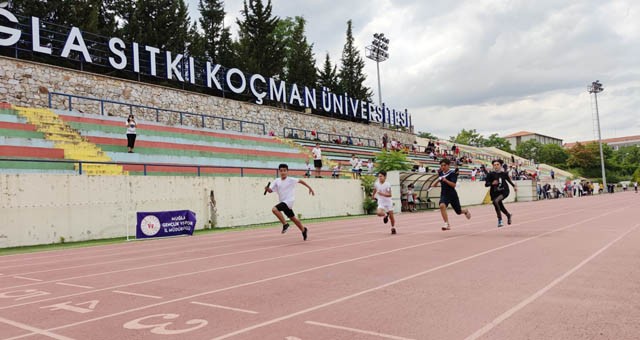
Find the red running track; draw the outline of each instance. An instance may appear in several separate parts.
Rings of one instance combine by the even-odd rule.
[[[437,212],[398,215],[398,235],[389,235],[389,227],[374,217],[309,224],[309,241],[303,242],[297,229],[281,236],[278,228],[245,231],[0,257],[0,339],[314,339],[636,339],[640,338],[640,223],[637,216],[640,196],[630,192],[604,196],[513,204],[507,206],[514,214],[514,225],[498,229],[492,206],[472,207],[472,220],[451,216],[453,231],[440,232],[441,220]]]

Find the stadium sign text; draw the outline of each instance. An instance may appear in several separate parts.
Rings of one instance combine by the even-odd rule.
[[[346,94],[335,94],[325,88],[318,92],[315,88],[288,84],[281,80],[265,77],[259,74],[248,75],[238,68],[227,69],[207,61],[198,74],[201,78],[198,83],[196,76],[196,60],[192,57],[161,50],[152,46],[141,46],[135,42],[128,45],[121,38],[111,37],[107,45],[111,54],[108,58],[108,66],[118,70],[126,70],[141,74],[159,77],[158,65],[162,66],[162,60],[167,70],[161,70],[166,79],[223,90],[223,85],[235,94],[251,93],[257,104],[263,104],[265,99],[317,110],[321,109],[329,113],[397,126],[411,127],[411,117],[407,110],[399,111],[350,97]],[[41,42],[41,26],[39,17],[31,17],[31,51],[38,53],[53,55],[53,50],[60,51],[59,57],[70,59],[70,54],[74,52],[82,56],[83,60],[88,63],[94,62],[81,31],[78,27],[72,27],[69,31],[61,50],[52,46]],[[0,46],[10,47],[21,41],[22,31],[18,28],[0,25]],[[12,22],[18,27],[18,18],[7,10],[0,8],[0,20]],[[146,72],[140,65],[145,65]]]

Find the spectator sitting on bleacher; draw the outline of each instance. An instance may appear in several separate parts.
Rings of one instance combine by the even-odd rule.
[[[347,137],[347,144],[352,145],[353,145],[353,141],[352,136],[353,138],[352,131],[351,127],[348,128]]]
[[[332,177],[335,179],[339,178],[340,174],[340,166],[341,165],[337,164],[333,167],[332,172]]]
[[[418,173],[426,173],[426,169],[423,164],[420,164],[418,168]]]

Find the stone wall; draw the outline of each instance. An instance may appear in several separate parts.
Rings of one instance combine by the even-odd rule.
[[[277,135],[282,135],[285,127],[302,129],[335,134],[346,134],[350,126],[354,136],[374,139],[379,147],[381,143],[381,136],[386,132],[390,138],[399,140],[404,143],[412,143],[415,139],[413,134],[383,128],[378,124],[365,124],[346,121],[227,99],[111,77],[0,56],[0,100],[16,105],[39,107],[48,107],[48,92],[57,92],[104,99],[179,111],[191,112],[255,122],[264,123],[267,132],[272,131]],[[97,102],[73,99],[73,110],[100,114],[100,108]],[[114,104],[106,104],[104,109],[107,114],[125,117],[129,112],[129,108]],[[160,121],[170,125],[179,124],[180,115],[163,112],[160,116]],[[156,120],[156,110],[134,109],[134,114],[146,120]],[[53,108],[60,109],[69,108],[66,97],[53,95]],[[184,124],[202,127],[202,121],[200,117],[184,117]],[[205,119],[206,127],[221,129],[221,123],[219,119]],[[243,131],[262,134],[262,128],[255,125],[244,125]],[[237,123],[225,122],[225,128],[239,131]]]

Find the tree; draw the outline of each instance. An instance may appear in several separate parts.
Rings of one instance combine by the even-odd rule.
[[[201,35],[198,30],[198,25],[194,22],[191,27],[189,31],[189,41],[190,43],[188,47],[188,52],[190,56],[198,57],[202,57],[206,56],[205,43],[205,36]]]
[[[224,2],[220,0],[200,0],[198,6],[201,16],[199,20],[200,26],[203,31],[203,46],[205,54],[202,54],[217,63],[218,63],[219,45],[223,34],[225,13],[224,6]]]
[[[505,138],[499,137],[497,133],[493,133],[495,134],[491,134],[488,138],[484,139],[484,145],[482,146],[489,147],[495,147],[501,150],[512,153],[511,147],[511,143]]]
[[[337,73],[337,66],[332,66],[329,55],[327,52],[324,64],[322,70],[318,74],[318,78],[317,82],[319,87],[324,87],[328,88],[331,92],[338,93],[344,92],[339,89],[339,81]]]
[[[237,56],[235,44],[232,40],[230,31],[228,27],[225,27],[222,31],[218,46],[217,64],[218,63],[225,66],[229,68],[237,66]]]
[[[569,157],[569,155],[565,149],[561,146],[556,144],[545,144],[540,147],[538,153],[539,158],[538,160],[539,162],[553,165],[562,167],[566,165],[566,162]]]
[[[249,73],[256,73],[264,75],[268,77],[282,77],[283,73],[285,52],[285,46],[283,41],[277,39],[275,33],[277,27],[280,19],[272,15],[272,7],[271,0],[268,0],[266,6],[259,0],[245,0],[242,12],[243,20],[238,19],[237,23],[239,27],[239,38],[237,46],[238,59],[237,60],[238,67]]]
[[[476,146],[480,147],[484,146],[484,137],[480,134],[474,129],[466,130],[462,129],[456,137],[450,137],[450,141],[458,144]]]
[[[412,165],[406,154],[399,151],[390,151],[384,150],[381,152],[376,154],[375,166],[375,170],[378,172],[383,170],[386,171],[401,170],[399,171],[410,170],[412,167]]]
[[[539,151],[542,146],[542,144],[536,140],[532,139],[521,143],[516,147],[516,153],[517,155],[526,159],[533,159],[537,161],[540,159],[539,155]]]
[[[288,83],[311,87],[315,86],[317,79],[315,64],[316,63],[312,48],[314,44],[309,44],[305,35],[305,28],[306,22],[303,17],[297,16],[292,20],[293,26],[289,36],[285,38],[286,46],[286,73],[284,78]]]
[[[13,1],[12,6],[14,13],[26,16],[33,16],[38,17],[43,21],[54,23],[58,25],[79,27],[83,31],[103,35],[109,37],[115,34],[116,25],[114,0],[50,0],[46,1],[38,0],[23,0],[19,1]]]
[[[365,63],[360,54],[359,50],[355,47],[352,29],[352,22],[350,19],[347,23],[346,42],[344,46],[341,60],[342,64],[339,72],[340,86],[341,90],[347,93],[349,97],[358,99],[364,101],[371,101],[372,94],[371,90],[364,85],[364,81],[366,80],[366,76],[363,71]]]
[[[190,22],[186,5],[184,0],[137,0],[134,6],[128,7],[124,5],[119,6],[124,10],[131,10],[134,12],[124,15],[130,17],[129,21],[123,26],[122,30],[128,40],[151,46],[176,53],[184,53],[189,45],[189,34]]]
[[[427,139],[436,140],[438,139],[438,137],[429,132],[418,132],[418,137]]]

